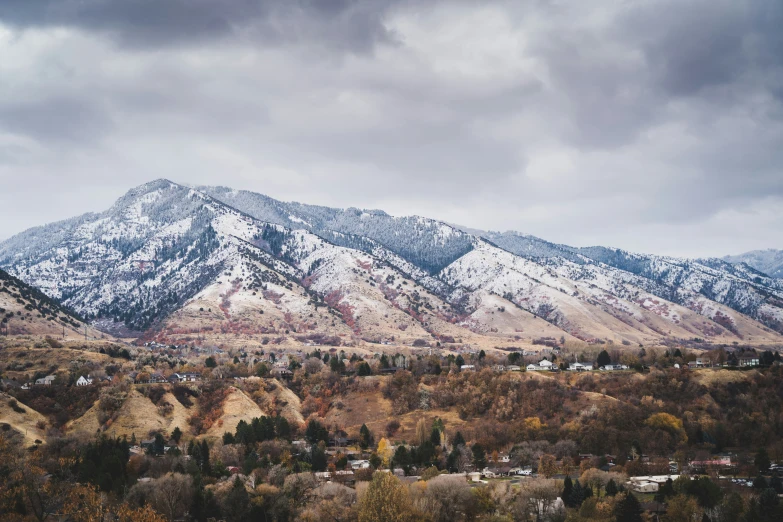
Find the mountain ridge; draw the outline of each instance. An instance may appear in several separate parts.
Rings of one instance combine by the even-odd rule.
[[[0,244],[0,265],[107,328],[122,324],[139,336],[154,337],[164,332],[183,338],[205,338],[204,331],[241,331],[233,336],[273,335],[291,340],[303,330],[355,342],[426,338],[433,344],[444,339],[472,338],[478,344],[536,340],[534,336],[581,339],[586,342],[658,343],[673,339],[705,339],[712,342],[780,342],[783,331],[783,283],[748,266],[715,259],[693,260],[634,253],[607,247],[573,248],[515,232],[471,234],[456,226],[421,216],[394,217],[381,210],[343,209],[278,201],[265,195],[219,187],[189,187],[162,178],[131,189],[104,212],[86,214],[23,232]],[[540,326],[541,318],[552,326]]]

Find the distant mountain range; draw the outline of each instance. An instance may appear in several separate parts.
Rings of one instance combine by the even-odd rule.
[[[722,259],[735,264],[746,264],[763,273],[776,278],[783,278],[783,250],[768,249],[766,250],[757,250],[734,256],[727,256]]]
[[[105,330],[169,342],[252,343],[414,343],[421,345],[460,343],[502,348],[524,341],[559,343],[571,340],[632,345],[679,341],[764,344],[783,342],[783,281],[765,273],[767,257],[694,260],[632,253],[607,247],[575,248],[520,234],[473,231],[423,217],[393,217],[380,210],[340,209],[282,202],[260,194],[220,187],[188,187],[160,179],[131,190],[106,211],[31,229],[0,244],[0,267],[66,304]]]

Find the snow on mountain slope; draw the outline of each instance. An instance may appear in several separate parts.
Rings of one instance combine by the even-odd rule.
[[[470,250],[473,242],[472,236],[436,220],[417,216],[393,217],[380,210],[339,209],[296,203],[281,202],[260,194],[244,191],[236,191],[223,187],[198,187],[205,193],[260,220],[285,226],[294,229],[300,228],[308,230],[336,244],[369,252],[374,248],[381,245],[430,275],[435,273]]]
[[[59,338],[65,337],[69,338],[82,337],[85,333],[85,324],[74,313],[58,304],[36,288],[31,287],[0,269],[0,335],[47,335]],[[90,328],[86,332],[91,336],[101,335]]]
[[[592,265],[579,265],[561,258],[548,259],[542,264],[516,256],[480,241],[471,252],[445,269],[441,275],[450,284],[463,286],[473,291],[480,289],[502,296],[523,308],[549,321],[575,336],[585,340],[606,339],[640,343],[662,338],[708,338],[725,342],[739,340],[745,333],[759,341],[778,340],[778,336],[754,321],[735,318],[740,315],[705,299],[697,305],[704,316],[700,316],[691,309],[672,303],[631,284],[635,276],[614,269]],[[723,314],[721,323],[714,320],[716,314]]]
[[[457,328],[451,324],[455,313],[452,307],[415,282],[410,274],[445,293],[446,285],[377,244],[371,244],[371,254],[332,244],[311,233],[263,223],[197,191],[166,181],[158,181],[132,190],[105,213],[86,216],[52,226],[21,255],[13,249],[24,241],[17,237],[2,246],[0,258],[17,273],[90,317],[103,319],[102,325],[123,324],[131,329],[146,330],[155,324],[161,328],[149,336],[208,339],[211,333],[249,336],[254,334],[285,335],[317,331],[322,335],[354,336],[380,340],[388,337],[410,340],[440,335],[431,328],[439,320],[445,331]],[[36,238],[37,230],[27,233]]]
[[[501,233],[489,232],[481,235],[512,253],[533,259],[543,264],[561,264],[562,258],[575,264],[612,270],[609,277],[620,282],[630,283],[660,298],[675,302],[712,319],[719,308],[701,303],[705,299],[725,305],[717,318],[727,326],[725,316],[736,316],[736,312],[747,315],[763,324],[751,325],[751,330],[769,328],[783,334],[781,299],[783,295],[782,281],[770,277],[743,263],[732,264],[718,259],[704,259],[694,260],[634,253],[615,248],[599,247],[577,248],[554,244],[536,237],[512,232]]]
[[[690,260],[635,254],[601,247],[577,249],[514,233],[486,233],[487,240],[438,221],[419,217],[396,218],[379,211],[343,210],[280,202],[262,195],[220,188],[189,188],[163,179],[132,189],[105,212],[87,215],[30,230],[0,244],[0,266],[105,327],[160,340],[217,344],[257,342],[293,343],[319,339],[342,344],[389,341],[409,343],[417,339],[446,343],[459,342],[492,347],[542,337],[648,344],[668,339],[705,339],[715,342],[780,342],[783,338],[770,328],[783,332],[783,281],[770,278],[745,265],[716,260]]]
[[[783,279],[783,250],[768,249],[766,250],[759,250],[747,252],[743,254],[732,256],[725,256],[722,260],[734,264],[745,264],[760,272],[775,278]]]

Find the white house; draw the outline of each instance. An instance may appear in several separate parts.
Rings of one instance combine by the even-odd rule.
[[[173,383],[178,382],[196,382],[200,380],[200,375],[196,373],[175,373],[170,376],[168,380]]]
[[[76,382],[76,386],[87,386],[92,384],[93,383],[93,379],[88,376],[86,379],[84,376],[80,376],[78,380]]]
[[[540,371],[544,369],[542,367],[533,364],[529,364],[526,368],[527,371]]]
[[[463,371],[473,371],[475,370],[475,366],[473,365],[461,365],[460,370]]]
[[[544,359],[538,364],[538,365],[543,368],[548,369],[552,367],[553,365],[553,363],[548,360]]]
[[[589,369],[587,366],[581,363],[577,362],[570,364],[568,368],[569,371],[585,371]]]
[[[55,375],[50,375],[45,377],[37,379],[35,382],[36,385],[52,385],[55,379]]]
[[[656,482],[648,481],[632,481],[632,489],[637,492],[642,493],[654,493],[659,490],[659,486]]]
[[[517,365],[510,365],[507,367],[507,371],[521,371],[521,367]]]

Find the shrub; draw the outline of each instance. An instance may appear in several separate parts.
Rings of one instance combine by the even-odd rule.
[[[19,405],[16,399],[12,399],[8,401],[9,408],[10,406],[13,411],[14,411],[18,413],[22,413],[22,414],[26,413],[26,410],[20,406]]]

